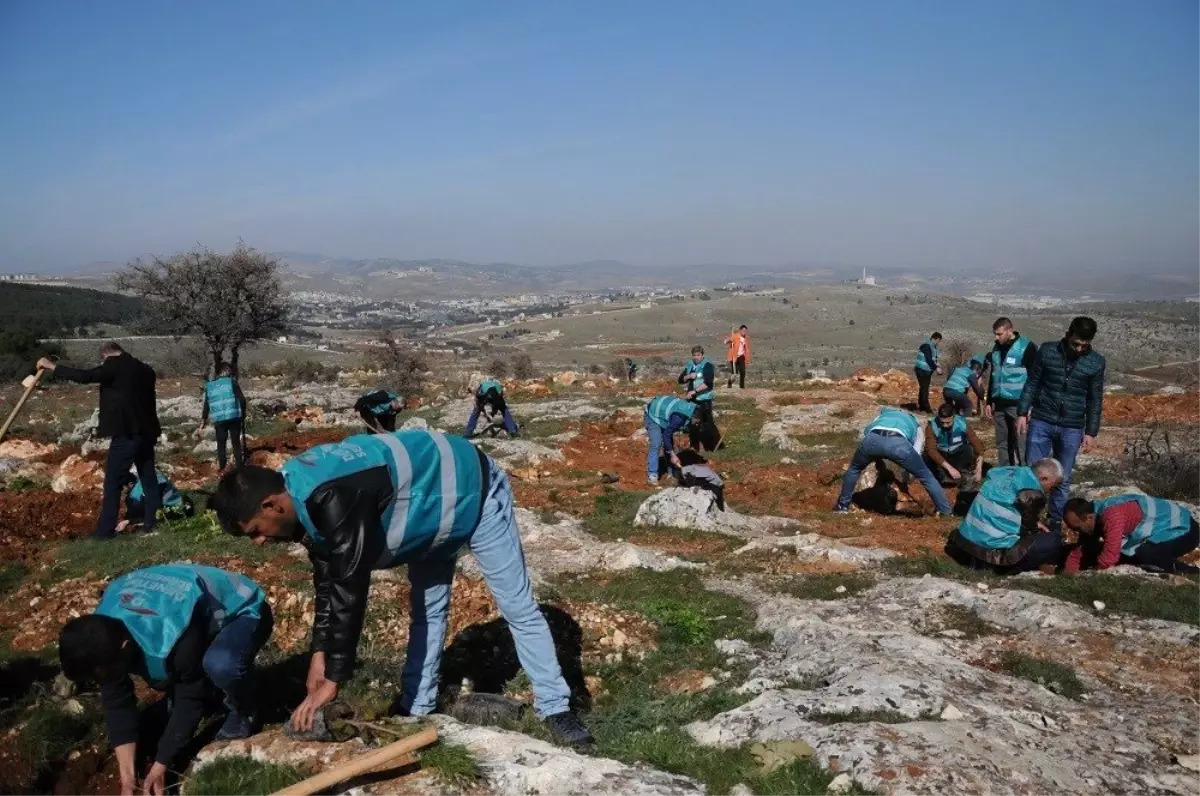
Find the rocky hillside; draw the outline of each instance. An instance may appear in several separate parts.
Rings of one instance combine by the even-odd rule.
[[[442,742],[398,768],[343,785],[352,793],[999,793],[1198,792],[1200,751],[1196,737],[1200,616],[1195,579],[1151,576],[1131,568],[1071,577],[1037,573],[1005,580],[960,569],[939,552],[955,522],[934,518],[919,487],[890,514],[829,512],[858,431],[881,405],[909,401],[916,388],[906,374],[862,372],[845,381],[810,380],[775,390],[720,391],[717,404],[725,448],[710,459],[728,483],[726,512],[701,490],[646,487],[641,405],[646,397],[674,390],[666,383],[629,385],[568,375],[508,385],[511,406],[524,431],[520,439],[479,442],[511,475],[526,554],[574,696],[599,744],[591,757],[554,746],[529,716],[486,728],[436,716]],[[138,565],[187,558],[243,571],[264,586],[277,617],[276,633],[260,657],[269,726],[250,740],[202,745],[182,776],[185,793],[264,792],[411,731],[412,725],[386,716],[407,642],[409,587],[403,571],[378,572],[374,577],[358,676],[344,691],[336,743],[299,742],[283,738],[279,725],[302,693],[313,598],[307,561],[292,551],[265,550],[221,534],[209,516],[166,525],[159,534],[100,545],[86,541],[99,496],[101,449],[91,436],[95,418],[67,411],[68,392],[40,394],[18,438],[0,444],[0,625],[5,643],[0,712],[0,792],[115,792],[114,767],[103,746],[96,697],[56,680],[54,641],[63,619],[91,610],[109,579]],[[1139,486],[1193,488],[1176,476],[1197,442],[1198,402],[1194,395],[1109,396],[1099,448],[1082,460],[1075,484],[1088,495]],[[443,681],[449,701],[464,688],[531,699],[506,631],[470,554],[462,556],[455,585]],[[252,385],[251,460],[273,466],[311,445],[352,434],[359,420],[349,409],[360,388],[344,384],[292,390]],[[183,394],[163,399],[163,469],[201,505],[216,476],[211,441],[192,439],[200,403]],[[461,432],[471,401],[433,389],[404,425]]]

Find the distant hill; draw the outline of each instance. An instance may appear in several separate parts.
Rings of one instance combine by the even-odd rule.
[[[82,288],[0,282],[0,330],[20,330],[42,337],[73,336],[78,328],[104,324],[126,324],[144,314],[145,300],[114,293]]]

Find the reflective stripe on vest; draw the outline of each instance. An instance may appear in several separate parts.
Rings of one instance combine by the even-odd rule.
[[[707,359],[703,359],[699,364],[692,361],[688,361],[685,367],[685,373],[698,373],[702,374],[705,367],[711,364]],[[697,393],[692,399],[696,401],[712,401],[714,397],[713,389],[714,385],[708,383],[705,391]],[[694,385],[696,382],[692,380],[691,384]]]
[[[942,452],[953,453],[959,450],[966,443],[968,426],[966,420],[960,415],[955,415],[951,427],[947,429],[941,426],[936,419],[930,419],[928,423],[935,437],[937,448]]]
[[[1020,540],[1021,516],[1016,507],[1017,496],[1022,491],[1032,489],[1041,491],[1041,486],[1032,468],[1021,466],[991,468],[966,516],[959,527],[960,534],[968,541],[982,547],[994,549],[1007,549],[1013,547]]]
[[[227,421],[240,418],[242,413],[241,407],[236,397],[232,377],[224,376],[209,381],[204,385],[209,408],[209,420],[214,423]]]
[[[962,366],[953,370],[950,376],[945,382],[944,389],[950,391],[965,394],[969,387],[969,381],[972,371],[970,367]]]
[[[167,476],[160,472],[156,472],[161,498],[161,502],[164,507],[175,507],[182,503],[182,497],[176,488],[169,480]],[[134,484],[128,496],[130,500],[141,501],[145,495],[139,478]]]
[[[207,619],[210,638],[235,619],[244,616],[259,617],[264,598],[263,592],[254,582],[245,576],[212,567],[187,564],[170,564],[140,569],[114,580],[104,592],[95,613],[121,620],[142,651],[149,680],[155,683],[167,682],[166,660],[191,621],[198,605]]]
[[[931,372],[924,353],[919,347],[916,355],[915,366],[918,369]],[[940,353],[936,344],[931,339],[925,342],[930,346],[932,360],[936,368],[940,357]]]
[[[490,390],[494,389],[499,395],[503,395],[503,386],[497,381],[493,379],[487,379],[480,383],[479,387],[477,389],[476,395],[481,397],[487,393]]]
[[[696,404],[670,396],[660,396],[651,400],[646,407],[646,414],[655,424],[664,429],[670,428],[670,417],[675,414],[681,414],[688,418],[692,417],[696,409]]]
[[[990,354],[991,368],[991,389],[992,397],[1008,400],[1019,400],[1029,374],[1023,364],[1024,355],[1029,343],[1025,337],[1018,337],[1011,345],[1002,358],[998,347],[994,348]]]
[[[1147,542],[1156,544],[1173,540],[1187,533],[1190,529],[1192,515],[1183,505],[1172,501],[1136,494],[1114,496],[1095,502],[1096,513],[1100,514],[1106,509],[1119,504],[1132,501],[1138,504],[1143,514],[1143,519],[1126,537],[1122,546],[1122,555],[1132,556],[1141,545]]]
[[[885,430],[898,432],[910,443],[914,442],[920,429],[918,420],[911,414],[904,410],[888,407],[884,407],[879,413],[867,426],[865,430],[868,433],[874,430]]]
[[[415,430],[381,434],[351,436],[341,443],[321,445],[285,463],[283,470],[286,486],[307,535],[319,544],[324,542],[304,503],[323,484],[376,467],[386,467],[394,485],[395,499],[381,514],[380,525],[385,536],[384,551],[374,565],[376,569],[402,564],[434,548],[449,556],[469,538],[478,524],[482,499],[482,475],[478,450],[464,439],[426,430]]]

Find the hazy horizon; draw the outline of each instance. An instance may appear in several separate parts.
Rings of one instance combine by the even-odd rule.
[[[283,0],[174,6],[143,0],[93,6],[15,0],[0,7],[0,88],[9,111],[0,122],[0,271],[67,272],[96,261],[124,262],[140,252],[173,253],[199,244],[226,250],[240,238],[264,251],[314,252],[341,259],[440,259],[547,266],[611,259],[646,268],[695,264],[1019,272],[1200,274],[1200,93],[1200,8],[1187,0],[964,4],[935,0],[854,4],[765,2],[746,6],[616,2],[593,7],[544,2],[301,6]]]

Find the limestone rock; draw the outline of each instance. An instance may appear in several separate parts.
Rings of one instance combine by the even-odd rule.
[[[850,792],[853,787],[853,780],[848,774],[842,773],[836,776],[829,784],[827,789],[829,793],[838,794],[845,794]]]
[[[515,513],[521,533],[523,550],[534,581],[540,580],[543,576],[571,572],[589,572],[599,570],[617,571],[641,567],[657,571],[662,571],[680,568],[699,568],[697,564],[642,548],[630,543],[602,542],[584,531],[579,521],[572,518],[564,518],[553,524],[542,522],[538,516],[527,509],[516,508]],[[470,574],[477,574],[478,566],[472,557],[464,556],[459,561],[459,569]]]
[[[575,384],[578,380],[578,374],[573,371],[566,371],[555,374],[553,377],[553,383],[563,386],[570,386]]]
[[[717,508],[715,495],[707,489],[679,487],[665,489],[647,498],[640,506],[635,516],[634,525],[645,527],[666,527],[709,531],[738,536],[761,536],[775,529],[791,525],[795,522],[786,518],[766,517],[754,517],[740,514],[728,508],[724,512]]]
[[[530,441],[519,439],[501,439],[480,439],[472,440],[476,445],[481,445],[487,453],[507,470],[522,465],[538,465],[547,461],[561,461],[565,457],[561,451]]]
[[[490,787],[497,793],[515,793],[536,795],[593,796],[636,794],[671,796],[686,794],[702,794],[706,791],[701,784],[689,778],[638,766],[631,766],[606,758],[583,755],[521,734],[488,727],[465,725],[446,717],[436,717],[441,737],[466,747],[477,761]]]
[[[94,461],[88,460],[76,454],[73,454],[61,463],[55,475],[51,481],[51,489],[57,493],[67,493],[99,488],[103,481],[103,471],[100,465]]]
[[[742,547],[734,551],[734,555],[760,550],[775,550],[792,548],[801,561],[827,560],[832,562],[863,566],[875,564],[898,555],[893,551],[882,548],[861,548],[842,544],[814,533],[788,537],[777,537],[769,536],[752,540]]]
[[[424,418],[418,417],[411,417],[401,424],[399,430],[403,431],[414,430],[425,430],[429,428],[429,424]]]
[[[1072,605],[1039,594],[1003,589],[980,592],[965,584],[933,578],[888,580],[860,594],[834,601],[806,601],[760,592],[742,581],[712,582],[710,586],[746,599],[758,609],[758,629],[772,633],[774,640],[742,689],[758,695],[751,702],[685,729],[700,742],[722,746],[800,738],[812,745],[822,766],[837,756],[839,768],[853,780],[876,792],[1090,793],[1127,791],[1188,792],[1186,778],[1162,772],[1160,739],[1191,737],[1194,720],[1179,694],[1178,709],[1163,709],[1164,693],[1149,691],[1146,683],[1163,674],[1164,660],[1195,659],[1191,646],[1200,633],[1195,627],[1135,619],[1119,624]],[[1036,644],[1041,656],[1070,654],[1087,688],[1099,691],[1094,700],[1073,701],[1025,680],[975,665],[979,651],[964,652],[963,642],[924,634],[926,615],[948,605],[965,608],[989,623],[1019,632],[1021,644]],[[891,713],[897,723],[816,720],[819,716],[857,711]],[[1085,668],[1137,683],[1135,688],[1108,689]],[[1098,660],[1084,641],[1103,636],[1104,660]],[[806,690],[789,686],[798,679],[817,685]],[[1143,667],[1131,675],[1127,666]]]

